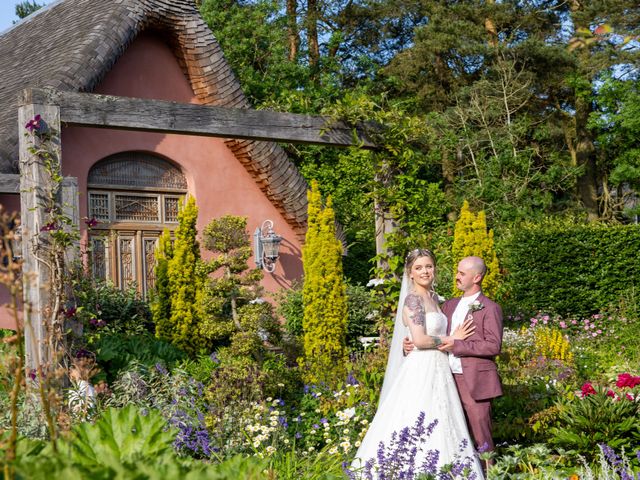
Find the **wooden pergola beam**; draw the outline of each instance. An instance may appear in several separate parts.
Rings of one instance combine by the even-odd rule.
[[[159,100],[134,98],[61,91],[52,89],[30,88],[22,92],[19,105],[33,104],[54,105],[60,107],[60,120],[62,124],[87,127],[220,137],[225,138],[237,138],[277,142],[314,144],[341,147],[356,146],[367,149],[375,149],[376,145],[366,136],[364,126],[351,127],[328,117],[304,115],[260,110],[229,108],[206,105],[188,104]]]

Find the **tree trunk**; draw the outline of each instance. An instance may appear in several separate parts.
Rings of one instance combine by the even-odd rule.
[[[574,91],[575,99],[575,154],[576,164],[583,167],[583,172],[577,180],[577,194],[587,212],[590,222],[599,218],[597,187],[598,183],[596,161],[596,155],[592,132],[588,129],[588,122],[592,107],[590,96],[590,92],[578,91],[576,87]],[[578,74],[591,84],[593,79],[589,72],[592,59],[587,44],[577,49],[576,54]],[[571,0],[571,11],[574,22],[574,27],[576,31],[588,29],[589,25],[582,24],[576,14],[583,8],[579,0]]]
[[[287,0],[286,9],[288,27],[289,61],[295,61],[297,57],[300,43],[297,21],[297,0]]]
[[[319,49],[317,25],[318,19],[318,9],[317,0],[307,0],[307,34],[309,53],[309,63],[312,70],[317,69],[319,62]]]
[[[487,17],[484,21],[484,25],[488,35],[488,44],[495,49],[498,45],[498,35],[496,26],[492,18]],[[487,0],[487,5],[495,5],[495,0]]]
[[[588,98],[576,97],[576,111],[575,115],[576,133],[575,153],[577,165],[582,166],[584,170],[577,180],[578,195],[584,207],[587,211],[589,220],[597,220],[599,215],[598,208],[596,156],[592,135],[587,126],[588,119],[591,112],[591,103]]]

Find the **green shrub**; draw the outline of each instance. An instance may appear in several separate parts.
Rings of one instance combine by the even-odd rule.
[[[134,287],[124,290],[119,289],[109,282],[96,281],[84,275],[80,274],[73,282],[73,296],[75,300],[75,317],[82,322],[85,328],[91,333],[100,332],[121,333],[125,335],[134,335],[153,331],[154,327],[148,305],[145,300],[141,299],[139,294]],[[70,307],[66,316],[73,316],[73,311]]]
[[[507,275],[504,303],[508,310],[532,313],[540,310],[562,314],[583,315],[595,313],[612,306],[618,306],[633,288],[637,290],[640,277],[640,225],[610,226],[599,224],[579,225],[552,221],[538,225],[526,225],[513,232],[502,245],[503,262]]]
[[[587,383],[582,389],[583,394],[576,397],[567,399],[559,404],[558,424],[550,429],[550,442],[572,450],[587,458],[593,459],[598,452],[598,445],[606,444],[617,450],[623,448],[628,452],[632,452],[640,443],[640,403],[634,400],[640,391],[637,387],[633,390],[617,391],[605,388],[595,387]]]
[[[365,286],[346,284],[348,318],[346,343],[349,348],[357,350],[362,349],[362,345],[357,338],[364,336],[377,336],[373,293]],[[291,288],[280,292],[277,297],[278,305],[277,313],[285,319],[284,325],[287,332],[292,335],[299,336],[303,334],[302,322],[304,313],[302,297],[302,290],[300,285],[295,285]]]
[[[111,382],[118,377],[121,371],[128,368],[133,363],[144,365],[150,367],[158,363],[170,366],[186,357],[185,353],[166,341],[155,338],[152,334],[138,335],[131,336],[117,333],[97,335],[90,347],[95,351],[97,364],[102,368],[106,376],[107,381]]]

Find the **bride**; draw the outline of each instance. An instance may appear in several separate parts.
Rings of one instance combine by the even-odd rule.
[[[390,352],[377,411],[352,463],[352,470],[360,473],[362,478],[388,477],[385,469],[393,468],[396,475],[398,466],[390,467],[384,463],[392,463],[393,449],[411,452],[404,459],[413,465],[402,465],[403,471],[408,472],[408,479],[419,473],[436,473],[442,466],[455,462],[467,465],[470,471],[468,478],[483,479],[481,467],[473,449],[461,404],[446,354],[436,348],[446,339],[447,319],[438,307],[438,297],[434,290],[436,263],[434,254],[426,249],[415,249],[407,255]],[[475,328],[470,320],[457,328],[451,335],[454,339],[467,339]],[[402,351],[402,340],[408,334],[417,348],[404,358]],[[418,436],[417,427],[427,431]],[[418,445],[404,445],[412,441]],[[410,451],[415,446],[418,450]]]

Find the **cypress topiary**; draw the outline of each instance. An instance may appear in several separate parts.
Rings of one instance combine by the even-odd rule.
[[[151,295],[150,307],[154,324],[156,329],[156,337],[164,340],[171,341],[173,330],[171,322],[171,295],[168,270],[169,261],[172,257],[173,253],[173,249],[169,230],[164,230],[158,241],[156,252],[155,281],[155,285]]]
[[[303,299],[304,311],[303,321],[304,339],[304,358],[301,362],[305,368],[305,381],[312,383],[324,382],[331,384],[344,378],[347,355],[346,342],[347,318],[347,308],[346,289],[343,277],[342,260],[342,245],[335,235],[335,216],[330,198],[327,199],[326,207],[322,208],[322,201],[317,182],[313,181],[308,196],[308,227],[302,252],[304,272]]]
[[[178,219],[179,224],[175,232],[175,241],[173,247],[173,254],[168,263],[167,268],[171,298],[171,314],[170,319],[172,334],[171,339],[172,343],[193,356],[199,353],[206,345],[205,339],[200,335],[201,312],[203,296],[204,279],[200,268],[200,247],[196,238],[197,234],[196,225],[198,210],[193,197],[189,197],[186,206],[179,212]]]
[[[452,253],[454,269],[454,282],[452,294],[459,297],[462,293],[457,289],[455,283],[455,270],[459,261],[463,258],[469,256],[479,256],[486,262],[487,272],[483,282],[483,292],[490,297],[495,298],[497,292],[501,282],[501,275],[494,243],[494,235],[492,230],[487,230],[486,216],[483,210],[475,214],[470,210],[468,202],[465,200],[462,207],[459,218],[455,225],[454,238],[452,249]]]

